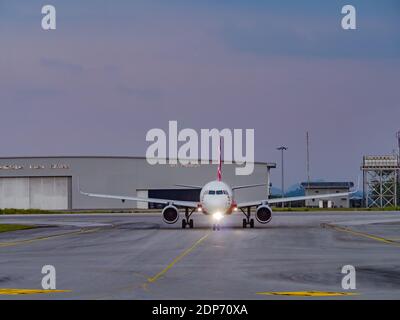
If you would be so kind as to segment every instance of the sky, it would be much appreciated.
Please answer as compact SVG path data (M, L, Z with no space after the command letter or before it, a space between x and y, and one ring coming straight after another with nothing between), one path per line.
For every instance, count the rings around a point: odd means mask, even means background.
M255 161L278 162L278 168L273 172L272 181L275 186L280 186L280 154L276 149L280 144L288 147L285 156L286 186L306 180L306 130L310 135L310 171L312 179L357 181L363 155L391 154L396 147L395 134L400 128L400 2L395 0L299 1L216 0L76 1L0 0L0 97L1 125L0 156L101 155L144 156L149 143L144 138L151 128L168 129L168 120L177 120L179 128L255 129ZM57 30L43 31L41 25L43 4L53 4L57 11ZM341 7L347 4L354 5L357 15L357 30L341 29Z

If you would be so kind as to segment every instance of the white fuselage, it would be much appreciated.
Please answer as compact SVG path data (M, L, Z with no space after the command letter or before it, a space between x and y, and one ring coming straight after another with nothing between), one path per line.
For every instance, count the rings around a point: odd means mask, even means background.
M203 187L200 193L200 202L201 208L203 213L208 214L218 214L223 215L231 213L234 205L233 193L231 188L225 182L216 180L208 183Z

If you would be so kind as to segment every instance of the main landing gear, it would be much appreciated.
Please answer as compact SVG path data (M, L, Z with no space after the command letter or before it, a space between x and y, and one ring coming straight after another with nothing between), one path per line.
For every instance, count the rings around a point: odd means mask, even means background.
M188 221L185 219L183 219L182 222L182 227L183 229L187 227L185 226L190 226L188 227L192 229L194 226L193 219L189 219Z
M190 217L195 210L194 208L189 214L189 209L187 208L185 208L185 217L186 218L182 219L182 228L185 229L187 225L191 229L193 229L194 225L193 219L190 219Z
M249 224L250 228L254 228L254 220L253 218L249 218L251 217L251 213L250 209L252 208L248 207L247 208L247 212L245 212L242 208L241 210L245 216L247 218L243 219L243 228L246 228Z
M219 231L220 229L220 225L218 224L213 224L213 231L217 231L215 230Z

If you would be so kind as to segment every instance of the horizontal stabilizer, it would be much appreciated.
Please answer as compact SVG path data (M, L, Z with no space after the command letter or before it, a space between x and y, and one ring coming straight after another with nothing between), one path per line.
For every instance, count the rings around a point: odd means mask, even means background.
M175 186L188 188L195 189L199 189L203 188L201 186L189 185L179 184L175 184Z
M168 205L173 205L191 208L196 208L198 204L198 202L189 201L175 200L170 199L148 198L134 197L130 196L116 195L103 194L89 193L80 191L81 194L90 197L94 197L108 199L114 199L123 201L130 201L149 202Z

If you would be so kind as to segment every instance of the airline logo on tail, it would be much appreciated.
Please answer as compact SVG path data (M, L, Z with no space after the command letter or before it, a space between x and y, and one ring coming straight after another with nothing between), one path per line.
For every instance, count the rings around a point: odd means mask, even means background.
M219 153L219 163L217 173L217 180L220 181L222 180L222 139L220 136Z

